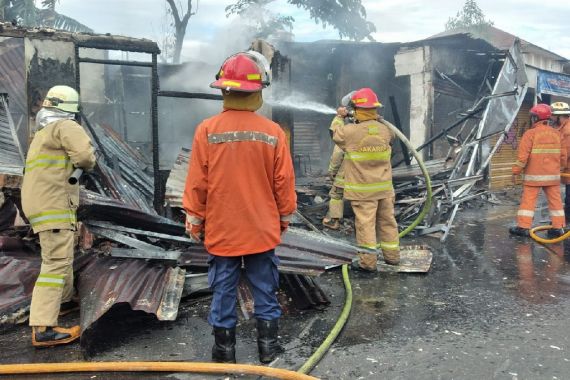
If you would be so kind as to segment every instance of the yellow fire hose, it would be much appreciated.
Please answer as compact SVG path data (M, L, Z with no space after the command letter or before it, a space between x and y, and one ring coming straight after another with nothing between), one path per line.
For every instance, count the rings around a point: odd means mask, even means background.
M70 363L53 363L19 364L0 365L0 375L69 373L72 372L183 372L217 374L224 374L231 373L236 374L259 375L279 379L304 380L314 380L317 378L292 371L263 366L201 362L72 362Z
M228 373L237 374L258 375L281 379L301 380L306 379L318 379L307 375L324 356L341 332L349 317L352 305L352 289L348 272L348 265L342 265L342 271L343 281L345 289L345 302L339 318L322 344L302 366L297 372L276 368L261 366L238 364L187 362L85 362L17 364L0 365L0 375L35 374L67 373L72 372L178 372L224 374ZM429 174L422 159L406 137L395 126L384 120L383 121L408 147L416 159L425 178L427 191L426 200L418 216L409 227L399 233L399 238L405 236L419 224L424 218L431 206L432 189Z
M546 239L541 237L536 234L536 232L541 231L552 229L554 229L555 228L551 225L546 225L544 226L540 226L530 229L529 233L530 233L531 238L540 243L545 244L553 244L561 242L569 238L570 236L570 231L567 232L561 236L557 238L551 239Z

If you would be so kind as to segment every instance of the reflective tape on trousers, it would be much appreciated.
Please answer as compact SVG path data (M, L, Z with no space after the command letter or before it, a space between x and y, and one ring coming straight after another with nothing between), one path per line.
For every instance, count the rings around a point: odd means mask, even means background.
M65 276L63 275L47 274L40 274L35 284L36 286L43 287L64 287L65 281Z
M397 241L393 242L380 242L379 247L380 248L386 250L398 250L399 248L399 242Z
M560 175L524 175L523 178L524 181L538 182L545 181L559 181L560 179Z
M391 157L391 150L387 150L380 152L346 152L345 157L347 160L360 162L365 161L389 161Z
M551 212L550 210L550 215L554 217L564 217L565 215L564 210L552 210Z
M58 223L63 223L76 224L76 216L75 211L69 210L55 210L51 211L47 211L32 215L28 218L33 228L40 225Z
M534 217L534 211L526 210L518 210L517 214L518 216L529 217Z
M261 142L275 147L279 138L276 137L263 132L253 131L230 131L232 132L227 132L211 134L208 135L208 143L213 144L229 143L240 142Z
M348 190L356 192L369 192L384 191L393 190L392 181L383 181L385 182L369 183L365 184L349 183L345 183L345 190Z

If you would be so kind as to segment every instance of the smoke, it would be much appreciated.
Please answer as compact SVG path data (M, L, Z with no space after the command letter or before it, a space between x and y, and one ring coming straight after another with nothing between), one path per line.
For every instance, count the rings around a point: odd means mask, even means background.
M271 96L264 100L266 103L272 106L276 106L293 109L301 111L312 111L317 113L326 114L336 114L336 110L333 108L324 104L313 101L307 98L307 95L298 92L294 92L287 96L282 98L278 98Z

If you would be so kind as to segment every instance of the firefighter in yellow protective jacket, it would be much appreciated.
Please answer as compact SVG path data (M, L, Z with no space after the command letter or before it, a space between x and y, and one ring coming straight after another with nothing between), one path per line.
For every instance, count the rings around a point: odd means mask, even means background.
M75 90L67 86L55 86L48 91L42 107L36 117L37 130L30 145L26 161L25 171L21 193L23 210L35 233L39 234L41 248L42 264L32 295L29 324L32 328L32 344L37 347L58 345L72 342L80 336L80 326L65 328L58 326L58 317L61 310L70 305L73 292L73 276L74 232L76 228L76 211L79 201L79 185L69 185L68 180L75 167L90 171L95 165L94 151L89 137L80 125L74 121L75 114L79 111L79 97Z
M381 105L375 93L370 88L364 88L355 92L352 96L352 104L355 109L355 115L356 122L335 130L333 140L345 153L345 180L344 195L345 199L350 200L355 216L356 238L359 249L359 269L375 272L377 268L377 248L381 249L386 264L399 265L400 256L398 230L394 212L395 195L392 184L391 155L391 143L395 136L387 126L378 121L379 117L377 110Z
M328 211L322 223L324 226L337 231L340 227L340 221L343 217L344 205L343 199L344 185L344 151L335 144L333 150L329 163L328 174L333 181L331 189L329 193L330 198ZM335 129L344 126L344 116L338 114L333 120L329 129L332 135Z

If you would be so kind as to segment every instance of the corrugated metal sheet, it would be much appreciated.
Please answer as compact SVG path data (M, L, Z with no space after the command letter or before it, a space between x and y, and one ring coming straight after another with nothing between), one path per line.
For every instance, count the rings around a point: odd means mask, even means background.
M0 44L0 93L7 93L12 117L16 121L16 125L20 121L19 117L22 117L22 128L27 134L27 118L28 108L26 94L26 87L24 45L24 40L21 38L4 38ZM20 138L28 137L20 134Z
M173 207L177 207L182 208L182 196L188 171L191 150L183 147L177 158L168 178L166 185L165 196L166 201Z
M279 272L284 273L303 275L317 276L321 274L327 269L350 263L356 254L357 248L343 240L331 238L326 236L295 228L290 228L287 233L283 236L283 241L276 249L276 253L280 259ZM193 246L183 251L180 261L180 265L188 265L202 267L207 267L207 262L208 254L203 246Z
M148 171L150 166L141 154L130 146L116 133L110 128L98 125L94 125L93 130L95 134L93 142L102 154L98 159L98 165L96 170L102 183L98 186L100 191L109 196L150 214L156 214L152 206L153 202L154 184L153 177ZM86 120L87 126L91 124Z
M177 267L170 267L161 263L132 259L111 258L94 255L89 255L81 258L77 264L79 273L77 281L77 287L81 303L81 327L83 332L87 331L97 319L101 317L115 305L121 303L128 303L132 309L155 314L159 320L176 320L178 308L183 289L185 270Z
M5 94L0 94L0 174L18 175L22 175L24 166L24 154L15 129L8 107L7 99Z
M183 225L176 223L169 219L160 216L155 213L149 214L134 207L121 202L120 200L112 199L90 191L82 189L80 196L80 204L77 217L81 220L99 220L112 222L122 226L140 229L145 229L149 231L172 234L182 236L185 230Z

